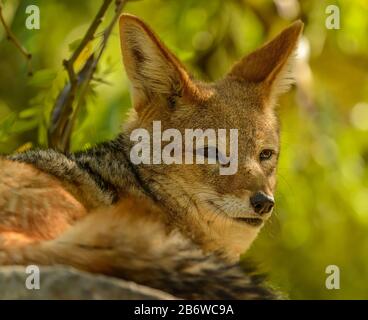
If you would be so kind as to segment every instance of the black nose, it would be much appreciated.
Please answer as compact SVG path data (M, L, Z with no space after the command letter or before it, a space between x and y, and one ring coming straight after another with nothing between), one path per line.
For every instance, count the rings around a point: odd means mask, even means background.
M268 213L271 211L274 205L274 201L273 197L265 194L266 193L260 192L256 192L250 199L251 205L252 205L256 213L260 214L260 215Z

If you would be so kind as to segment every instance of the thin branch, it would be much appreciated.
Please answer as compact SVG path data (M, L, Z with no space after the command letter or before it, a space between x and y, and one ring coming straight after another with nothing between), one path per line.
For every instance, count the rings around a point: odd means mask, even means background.
M115 14L112 20L108 26L103 33L103 39L96 57L92 63L88 73L87 74L87 78L83 85L81 89L81 93L79 99L76 109L72 116L71 120L68 127L69 131L65 132L67 136L70 136L72 128L75 122L78 113L84 101L84 98L88 90L88 86L93 77L95 71L102 55L105 49L113 28L119 17L127 0L122 0L120 1L116 1L116 5L117 5Z
M110 5L112 1L113 0L104 0L104 1L101 7L94 20L90 26L81 42L73 54L70 60L75 61L91 39L93 39L97 29L100 24L102 23L105 13Z
M117 0L116 5L115 14L111 22L103 32L102 41L97 52L91 55L80 72L76 76L74 68L74 64L89 42L95 38L96 31L102 20L112 0L104 0L102 5L96 16L78 47L69 60L64 60L63 64L68 72L69 82L60 94L57 100L53 110L50 127L48 132L49 142L49 146L64 152L69 151L71 134L79 111L84 103L89 86L101 57L105 49L113 28L122 12L125 5L128 0ZM78 100L75 108L72 107L78 94Z
M69 60L64 60L63 63L64 67L67 69L71 83L76 82L76 79L74 69L74 64L82 52L89 42L93 40L97 29L102 22L105 14L111 4L112 0L104 0L98 12L83 38L78 46L72 55Z
M10 28L7 24L3 15L3 9L1 4L0 7L0 21L4 28L6 35L7 40L11 41L18 50L25 58L27 62L28 74L30 76L33 74L32 69L31 58L32 60L32 54L28 52L16 37Z

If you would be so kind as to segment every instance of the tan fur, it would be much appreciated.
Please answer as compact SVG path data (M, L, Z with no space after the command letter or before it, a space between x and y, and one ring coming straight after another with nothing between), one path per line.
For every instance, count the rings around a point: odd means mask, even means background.
M234 65L229 75L241 79L258 83L263 83L264 91L269 94L264 96L274 104L277 96L287 91L294 81L291 69L297 42L300 36L304 24L300 21L296 21L282 32L274 39L259 49L253 52Z
M0 264L32 264L50 265L61 264L70 265L86 271L120 277L169 292L182 298L197 299L217 299L221 298L230 299L274 299L278 297L265 287L258 286L259 278L246 277L239 266L230 264L225 265L214 256L208 256L203 254L202 250L193 247L191 242L176 231L170 233L160 219L160 209L153 204L150 200L138 197L123 198L118 205L108 210L100 210L93 213L55 240L35 242L22 246L6 246L0 247ZM201 285L195 287L195 282L201 280ZM142 233L149 236L142 237Z
M120 28L123 58L127 73L132 85L133 108L130 119L125 125L123 133L118 139L84 154L67 157L52 151L45 151L16 155L11 159L32 163L32 165L0 159L0 218L1 246L0 264L27 263L53 264L58 263L68 264L90 271L121 276L149 284L153 282L160 286L155 272L147 275L147 264L156 261L165 270L173 269L180 257L180 248L194 243L202 249L190 252L190 262L208 253L215 253L230 262L238 260L240 254L247 250L263 225L252 226L238 218L258 218L265 222L272 212L261 216L255 212L250 202L251 195L260 191L272 196L276 186L276 169L279 150L279 130L274 108L277 97L289 82L288 70L302 27L301 21L294 23L273 40L236 64L227 76L213 84L193 80L179 61L143 22L131 15L123 15L120 20ZM186 129L222 129L239 129L238 173L228 176L218 175L219 164L196 164L171 165L159 164L133 166L125 157L132 145L126 139L135 128L144 128L151 132L154 120L162 121L162 130L175 127L184 135ZM274 154L268 161L260 161L260 152L270 148ZM114 204L113 197L118 197L119 201ZM128 258L138 252L141 256Z
M296 22L268 44L251 54L235 65L227 77L212 85L192 80L184 68L173 59L172 55L142 22L131 16L125 16L121 23L122 49L124 60L133 88L133 96L140 96L139 102L133 101L136 112L132 114L131 119L126 126L128 133L137 128L150 129L154 120L161 120L164 129L169 128L179 129L183 135L186 128L238 128L241 134L239 146L240 164L239 172L234 176L212 176L213 181L211 185L203 185L199 182L208 177L207 173L203 174L203 167L193 165L163 166L155 165L151 168L147 165L144 174L148 176L155 174L163 189L167 185L165 192L180 203L180 192L188 195L195 202L201 203L192 213L176 219L177 226L206 249L225 251L225 256L232 261L237 260L240 253L245 251L255 238L259 230L253 227L242 226L227 217L210 213L214 208L203 207L203 203L210 198L225 198L224 190L231 190L230 195L241 195L238 199L243 201L241 216L245 213L251 214L252 210L249 203L249 195L258 189L270 194L275 190L275 170L270 176L269 172L276 164L276 159L263 168L249 156L251 152L257 154L264 147L273 147L278 153L278 126L274 111L275 99L289 81L289 74L285 71L295 49L302 27L302 22ZM167 108L167 100L170 95L175 97L176 109L174 113ZM157 59L149 59L147 65L139 61L156 55ZM175 188L172 188L171 181L167 177L175 177ZM131 51L139 50L141 55L135 58ZM145 79L153 79L153 83L142 81L141 76ZM187 205L184 198L180 206ZM252 139L255 147L248 143ZM165 173L161 181L160 173ZM228 210L227 215L233 214ZM166 88L159 85L165 84Z
M30 165L0 159L0 167L4 169L0 177L0 232L8 232L2 234L4 242L8 238L15 242L17 237L13 232L20 232L19 238L21 242L28 237L35 239L52 239L60 235L75 222L81 218L86 214L85 208L68 192L60 181L45 173L41 172Z

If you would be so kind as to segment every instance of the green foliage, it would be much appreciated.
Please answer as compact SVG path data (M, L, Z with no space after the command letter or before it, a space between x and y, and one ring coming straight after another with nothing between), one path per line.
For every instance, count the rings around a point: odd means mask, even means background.
M326 8L330 1L291 1L298 4L299 15L306 23L305 34L311 51L298 70L298 87L280 101L280 115L282 124L282 149L280 163L276 213L248 254L254 257L270 275L272 282L290 294L290 298L368 298L367 284L368 280L368 88L368 6L365 0L335 2L341 9L341 30L329 30L325 28ZM65 85L67 77L61 63L75 49L100 5L100 1L71 1L22 0L5 2L5 14L14 32L33 55L34 76L28 80L25 60L4 37L4 32L0 29L0 154L31 146L45 146L50 114L58 94ZM223 76L233 62L271 37L289 23L284 13L277 9L273 1L209 0L146 0L128 3L125 11L138 15L150 24L176 54L201 78L211 80ZM122 68L118 32L116 27L100 63L85 104L79 115L72 138L72 150L79 150L115 136L130 106L128 82ZM38 4L41 10L41 30L28 30L24 27L25 7L30 4ZM332 264L339 265L341 272L341 290L327 290L325 286L325 268Z

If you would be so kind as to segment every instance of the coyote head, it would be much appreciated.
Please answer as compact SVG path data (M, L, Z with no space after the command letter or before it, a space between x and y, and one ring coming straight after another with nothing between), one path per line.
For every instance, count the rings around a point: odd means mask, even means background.
M236 259L240 253L247 249L266 220L270 217L274 204L274 194L276 182L276 170L279 153L279 126L275 111L275 103L279 94L286 91L291 84L290 69L293 55L304 24L296 22L286 29L273 40L236 63L225 77L214 83L205 83L193 79L178 59L169 51L148 26L136 17L125 14L120 19L121 44L125 68L131 83L134 111L125 129L128 134L139 128L144 128L152 135L152 123L159 120L163 130L176 129L185 136L185 129L238 129L238 137L237 172L230 175L220 175L217 167L225 165L219 162L202 164L143 164L137 166L138 172L159 201L169 209L168 222L176 226L202 244L206 249L226 252L226 256L231 259ZM193 154L199 153L208 158L219 159L228 149L221 149L209 139L205 139L205 144L198 147L194 143ZM170 143L169 138L162 145Z

